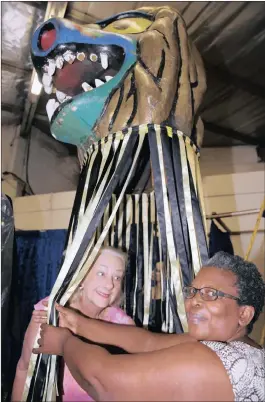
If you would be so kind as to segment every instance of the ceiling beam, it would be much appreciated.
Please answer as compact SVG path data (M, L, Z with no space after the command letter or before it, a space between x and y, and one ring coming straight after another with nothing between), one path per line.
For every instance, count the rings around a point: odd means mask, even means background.
M72 8L68 10L67 9L67 13L65 17L75 21L76 22L80 24L86 24L97 23L95 22L101 19L95 16L88 13L83 13L78 10ZM70 5L69 9L71 7L71 3L70 1Z
M247 92L250 94L265 100L265 90L263 87L253 83L246 78L243 78L217 66L214 66L204 60L204 64L206 72L206 76L211 75L212 77L224 82L237 88Z
M5 71L17 73L18 71L24 74L29 74L32 72L32 68L28 67L21 67L15 64L15 62L6 60L2 60L1 63L2 72L3 71Z
M33 7L36 8L40 9L45 10L47 6L47 1L23 1L23 3Z
M4 111L16 114L18 113L19 114L24 111L24 106L14 105L13 105L6 103L1 102L1 110Z
M240 141L249 145L255 145L255 146L259 145L259 141L258 139L242 133L236 131L228 128L221 127L215 124L204 120L204 126L205 130L212 132L212 133L230 138Z

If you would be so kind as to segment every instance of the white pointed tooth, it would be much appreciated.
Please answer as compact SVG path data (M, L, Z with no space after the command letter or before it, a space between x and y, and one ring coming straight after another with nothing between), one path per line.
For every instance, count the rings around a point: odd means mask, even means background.
M60 69L63 67L64 62L64 58L61 56L57 56L55 61L56 65L57 68Z
M52 117L55 111L59 106L60 105L58 101L57 103L55 99L51 99L47 102L46 107L46 109L49 120L51 120Z
M52 85L50 86L44 86L44 90L47 94L51 94L53 90L53 86Z
M105 76L105 80L108 82L109 81L114 77L110 76Z
M52 77L46 73L44 74L43 75L42 81L43 85L48 87L51 86L52 81Z
M82 85L82 87L85 92L93 90L93 87L88 84L87 82L83 82Z
M51 99L47 102L46 107L46 109L49 120L51 120L53 114L55 109L54 106L56 102L55 99Z
M56 90L56 96L58 100L58 101L62 103L66 97L67 95L64 93L58 90Z
M63 55L64 60L71 64L73 63L76 57L73 52L68 50L69 51L66 51Z
M46 73L48 73L49 65L47 64L46 63L43 67L43 71Z
M98 79L95 79L95 86L98 87L99 87L104 84L104 82Z
M69 60L67 60L69 64L72 64L76 58L77 57L73 54L74 55L69 55Z
M108 67L108 55L105 53L100 53L101 63L102 67L105 69L109 68Z
M56 67L55 60L51 59L48 60L49 64L48 66L48 70L47 72L49 76L51 76L55 73Z

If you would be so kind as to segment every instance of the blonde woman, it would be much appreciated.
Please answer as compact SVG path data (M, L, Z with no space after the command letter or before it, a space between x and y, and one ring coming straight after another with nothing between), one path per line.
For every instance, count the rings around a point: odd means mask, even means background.
M81 313L85 316L118 324L135 325L133 320L125 314L123 310L118 307L121 303L122 291L122 286L127 260L127 255L119 250L111 247L103 247L100 251L98 256L92 268L79 287L69 301L69 307ZM44 308L48 303L46 298L37 304L33 313L32 318L25 335L21 357L17 365L16 374L13 386L12 401L19 401L21 400L31 354L35 338L40 324L47 321L47 313ZM64 388L63 401L89 401L93 400L78 384L72 376L66 364L64 368L63 390ZM64 317L60 313L60 325L64 326Z

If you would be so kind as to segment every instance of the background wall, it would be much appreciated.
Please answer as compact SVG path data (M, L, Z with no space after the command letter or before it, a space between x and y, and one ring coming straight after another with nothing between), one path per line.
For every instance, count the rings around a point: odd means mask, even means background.
M203 181L204 185L205 205L206 214L210 214L213 212L219 213L233 211L240 211L254 209L259 209L264 198L264 188L265 178L264 171L259 172L237 173L224 175L210 176L204 177ZM256 222L257 214L245 215L221 219L232 232L240 232L240 235L231 236L231 238L235 254L245 257L250 242L251 234ZM256 264L265 279L265 271L264 267L265 255L265 243L264 238L265 218L262 218L260 226L250 255L249 260ZM251 336L257 341L260 341L263 326L265 321L264 312L255 326ZM210 220L208 220L208 231L210 227Z
M13 198L17 195L20 195L25 183L28 182L34 194L42 194L72 190L76 188L80 171L80 167L77 156L73 154L72 149L68 149L66 145L59 142L50 135L45 134L34 126L31 131L30 147L28 151L29 139L19 136L20 130L20 125L10 125L6 124L1 127L2 147L2 158L1 162L2 172L2 191ZM29 191L29 187L25 188Z

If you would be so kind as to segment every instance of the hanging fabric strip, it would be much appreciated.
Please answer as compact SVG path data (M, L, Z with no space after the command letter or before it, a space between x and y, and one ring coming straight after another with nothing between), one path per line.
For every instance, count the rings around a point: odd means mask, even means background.
M195 180L197 184L197 196L200 204L200 208L203 219L204 228L204 232L207 233L207 226L206 219L205 206L203 192L202 188L203 188L202 184L202 180L200 172L199 161L199 154L196 154L196 160L195 158L196 168L196 173Z
M91 185L89 186L90 182L91 174L92 171L96 177L93 167L93 165L97 156L98 156L100 152L100 148L99 146L97 152L93 152L88 161L88 165L86 178L85 182L80 206L78 216L78 223L80 223L80 221L84 214L86 207L86 202L88 194L88 188L90 193L91 191Z
M163 197L165 216L165 224L167 244L167 252L169 257L170 263L168 270L170 280L168 284L169 289L172 285L171 280L171 271L173 271L175 276L175 285L177 293L176 292L178 303L178 314L184 330L185 332L187 329L187 322L185 308L184 303L184 299L182 291L182 283L180 275L177 264L177 248L175 244L174 245L173 230L170 215L170 207L168 195L168 191L169 183L166 183L167 178L165 169L162 142L160 128L156 127L156 136L158 156L159 163L161 175ZM166 130L162 129L163 143L168 138L168 134ZM173 316L170 320L170 327L172 330L173 320ZM152 166L154 166L155 161L154 161L151 153ZM176 315L176 312L172 311L170 314Z
M188 164L190 168L195 189L196 194L197 194L197 190L196 173L196 164L197 154L195 153L192 145L189 138L187 137L184 138L185 142L187 157Z
M188 226L189 234L191 245L192 258L193 262L193 267L195 275L197 274L200 268L200 260L198 247L195 230L195 226L193 218L192 204L191 199L190 184L188 167L187 158L184 139L181 133L177 136L179 137L180 151L182 171L182 177L184 190L185 204Z
M144 308L144 243L143 220L143 208L142 197L140 197L138 209L138 225L137 223L138 231L138 248L136 268L137 272L138 282L137 286L136 311L136 323L141 325L143 324Z
M170 201L171 213L171 217L173 236L175 249L179 260L181 261L181 265L182 269L175 277L175 286L178 286L178 291L176 289L177 299L178 300L178 296L180 291L182 295L182 285L189 285L193 278L193 272L190 268L185 250L185 248L183 232L181 216L181 210L184 206L184 198L185 197L181 198L181 192L179 188L177 193L175 186L174 168L170 154L172 142L172 130L164 128L162 132L163 134L162 139L163 149L163 153L165 168L169 201ZM179 274L180 278L180 281L178 285L176 281ZM173 272L177 272L175 269ZM179 267L179 264L176 265Z
M190 182L190 188L192 207L194 224L196 229L195 233L199 251L200 262L200 266L205 264L207 262L208 258L208 250L206 234L204 230L204 227L202 215L200 208L200 204L198 199L196 195L194 182L191 173L189 165L188 167Z
M87 161L85 164L84 162L80 175L75 198L70 218L66 240L66 244L65 251L67 251L69 246L72 242L73 237L75 232L78 221L79 210L83 192L84 192L84 188L87 174L88 174L88 168L89 166Z
M138 275L139 277L138 271L138 267L139 243L139 218L138 214L140 209L139 206L139 199L140 197L137 193L135 196L134 211L135 221L134 226L136 230L135 231L136 242L135 259L135 282L133 298L133 319L136 320L136 311L137 301L138 279L139 281Z
M174 225L176 231L179 254L183 275L185 285L190 285L190 275L194 276L193 275L194 271L193 270L192 260L191 249L188 226L187 216L186 212L184 190L184 184L182 174L182 170L181 157L179 137L177 133L173 132L171 128L168 128L168 132L171 133L172 131L172 161L174 174L175 188L176 196L177 194L178 209L175 210L180 213L174 214L174 218L176 221L176 225ZM171 180L170 174L168 179Z
M90 176L90 171L91 167L90 158L88 158L86 162L86 163L83 164L83 167L81 171L78 185L74 202L72 213L74 214L72 218L73 218L73 222L72 229L73 233L75 233L78 222L79 213L80 209L80 205L82 202L83 195L86 194L86 184L87 180Z
M147 328L149 323L150 310L151 296L151 290L152 268L152 260L153 244L152 240L153 238L153 234L150 230L150 225L152 225L150 221L150 217L148 211L148 206L150 205L149 198L148 194L142 194L143 216L143 222L144 244L144 313L143 326Z

